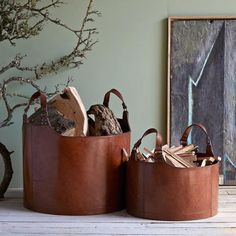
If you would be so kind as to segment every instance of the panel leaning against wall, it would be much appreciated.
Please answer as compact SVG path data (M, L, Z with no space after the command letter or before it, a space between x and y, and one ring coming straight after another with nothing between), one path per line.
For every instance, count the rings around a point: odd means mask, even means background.
M235 103L236 85L235 75L236 67L236 19L228 18L189 18L169 18L169 52L170 54L169 63L169 141L173 144L178 143L178 138L184 127L193 123L204 123L209 131L216 153L222 156L223 160L221 166L222 184L231 185L236 185L236 152L234 145L236 142L236 107ZM204 140L200 140L201 133L193 131L190 136L189 141L196 140L193 142L200 143L204 148Z

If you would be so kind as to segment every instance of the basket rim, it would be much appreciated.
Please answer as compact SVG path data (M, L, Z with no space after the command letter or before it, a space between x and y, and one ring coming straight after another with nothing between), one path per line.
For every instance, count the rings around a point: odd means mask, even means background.
M38 125L30 123L28 123L24 122L23 125L24 128L26 128L30 126L33 127L40 127L44 129L48 129L52 134L60 138L67 139L79 138L88 139L107 139L117 137L122 137L122 136L131 134L131 130L130 130L126 132L124 132L120 134L114 135L98 136L64 136L56 132L54 129L47 125Z

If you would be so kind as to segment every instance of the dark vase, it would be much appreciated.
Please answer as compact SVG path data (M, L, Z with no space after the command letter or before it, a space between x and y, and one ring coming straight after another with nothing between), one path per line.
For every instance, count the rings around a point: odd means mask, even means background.
M9 156L14 152L9 152L5 145L1 143L0 144L0 154L2 157L4 161L5 170L4 173L3 178L0 183L0 199L3 199L4 197L4 195L7 190L12 178L13 172L11 161L11 157Z

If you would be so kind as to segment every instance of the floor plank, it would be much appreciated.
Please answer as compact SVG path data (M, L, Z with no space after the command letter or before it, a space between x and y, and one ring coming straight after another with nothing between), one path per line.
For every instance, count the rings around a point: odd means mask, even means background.
M232 235L236 235L236 186L221 186L219 192L219 212L216 216L206 219L190 221L180 221L176 222L172 221L157 221L138 218L128 215L125 210L109 214L86 216L59 216L39 213L28 210L23 207L22 193L18 194L15 191L13 195L8 194L5 200L0 202L0 235L6 236L17 235L87 235L173 235Z

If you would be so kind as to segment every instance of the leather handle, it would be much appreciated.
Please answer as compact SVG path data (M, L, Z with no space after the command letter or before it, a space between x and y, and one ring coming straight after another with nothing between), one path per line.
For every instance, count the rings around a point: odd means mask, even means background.
M33 94L29 100L28 105L25 107L24 112L24 117L23 115L25 122L27 119L27 113L30 107L30 106L33 102L35 100L38 98L40 98L40 103L42 111L41 112L41 121L42 125L47 125L51 126L48 118L47 109L47 99L45 94L38 90L38 91Z
M206 135L206 154L208 154L212 156L214 156L214 155L211 142L210 138L204 125L203 125L199 123L195 123L187 127L183 133L182 137L181 138L180 143L184 146L188 145L187 144L187 140L189 135L192 128L195 127L200 128Z
M134 151L141 145L142 141L143 138L148 135L154 133L156 133L156 142L155 151L161 151L162 147L162 136L155 128L151 128L147 130L146 130L140 139L135 143L133 148L132 151Z
M44 94L40 91L38 91L34 93L30 98L28 104L25 108L24 110L24 114L27 114L28 110L29 110L30 106L33 102L35 100L39 97L40 97L40 102L42 110L42 111L46 113L46 109L47 99L45 95L46 94Z
M118 97L122 102L122 106L125 111L127 110L127 107L124 101L122 94L117 90L113 88L114 89L112 89L106 93L104 97L103 104L105 107L109 107L110 95L112 93Z

